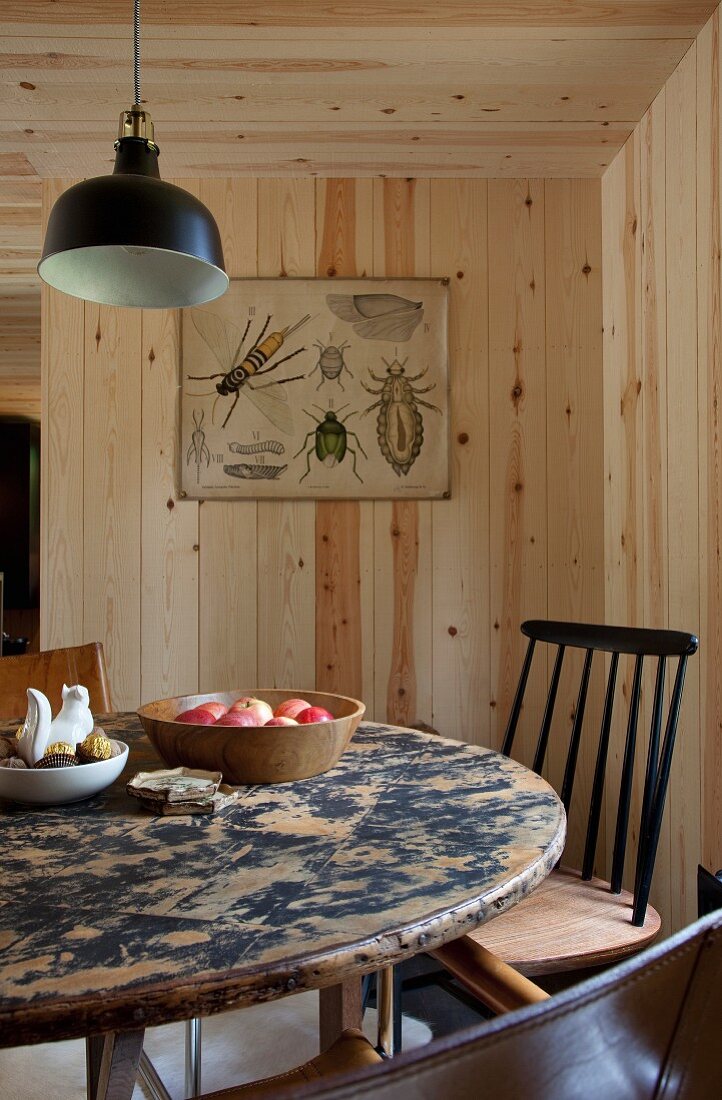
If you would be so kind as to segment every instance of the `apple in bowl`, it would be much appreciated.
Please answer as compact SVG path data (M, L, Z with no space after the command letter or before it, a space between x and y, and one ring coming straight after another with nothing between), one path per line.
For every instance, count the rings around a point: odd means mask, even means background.
M277 718L288 718L297 719L298 714L305 709L309 708L310 704L307 700L300 698L291 698L284 701L276 706L273 712L273 716Z
M229 709L228 714L245 713L249 713L254 717L254 722L244 724L264 725L268 720L274 716L272 707L264 700L252 697L243 697L234 702Z

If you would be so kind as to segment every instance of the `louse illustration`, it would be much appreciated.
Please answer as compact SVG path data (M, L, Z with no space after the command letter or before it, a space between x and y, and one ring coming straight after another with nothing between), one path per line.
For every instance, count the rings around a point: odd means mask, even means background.
M195 461L197 472L197 484L200 480L200 469L204 459L208 468L210 465L210 453L207 445L205 441L205 432L202 427L205 414L203 410L194 409L192 413L193 422L195 426L192 433L191 442L187 451L187 465L191 465L191 459Z
M350 344L346 341L337 345L331 343L324 345L322 341L317 339L313 343L320 349L318 361L316 365L309 375L309 380L316 370L321 370L321 380L316 388L318 392L325 381L337 381L341 390L346 392L340 377L344 369L352 379L354 376L345 362L343 352ZM332 334L329 334L329 342L332 338Z
M375 408L379 409L377 421L377 439L382 454L398 476L407 474L419 455L423 442L423 420L419 406L441 413L439 408L419 398L420 394L426 393L435 388L436 382L424 387L416 388L411 384L423 378L428 371L428 367L416 375L405 377L406 358L402 363L396 358L390 363L381 358L387 369L386 376L377 376L369 368L369 373L372 379L382 384L381 389L374 389L361 380L361 385L370 393L381 397L362 413L362 418Z
M356 409L347 415L344 420L340 420L338 414L348 407L347 404L337 411L325 410L314 404L314 406L322 415L321 421L308 410L302 410L315 421L316 427L307 433L305 440L298 452L292 457L297 458L305 449L307 464L306 471L299 480L299 485L310 472L310 460L314 450L318 460L328 467L334 467L342 462L347 452L351 454L353 473L362 484L363 480L356 470L356 452L348 443L348 437L354 438L361 453L367 458L366 453L357 435L345 427L346 422L356 413ZM313 436L313 442L307 447L308 441Z
M222 397L234 395L234 401L221 426L225 428L237 404L242 392L277 429L287 434L292 433L293 419L287 396L281 385L303 379L304 374L254 385L249 382L251 378L264 376L304 351L305 347L299 348L268 366L269 362L288 338L311 318L307 315L294 324L265 335L273 315L268 316L254 344L241 360L243 349L251 323L250 318L240 339L235 340L240 334L235 325L225 322L217 315L204 310L192 310L194 326L223 369L218 373L205 376L186 376L188 381L222 379L215 386L218 395L213 406L213 420L218 400Z

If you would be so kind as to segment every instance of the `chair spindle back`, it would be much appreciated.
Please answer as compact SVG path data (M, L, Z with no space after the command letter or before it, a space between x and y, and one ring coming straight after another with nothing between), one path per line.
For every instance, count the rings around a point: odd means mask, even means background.
M636 656L627 720L612 859L611 890L621 893L629 825L645 656L657 659L655 683L642 802L637 859L635 872L633 923L638 926L644 924L679 719L687 660L699 648L696 636L679 631L618 627L537 620L523 622L521 631L529 640L501 751L511 756L533 658L538 643L557 647L532 767L540 775L546 758L565 655L569 648L585 651L562 782L561 797L567 813L571 805L594 653L611 655L598 738L582 868L582 879L591 880L597 847L607 761L614 710L620 654ZM676 674L665 721L664 699L667 658L677 657Z

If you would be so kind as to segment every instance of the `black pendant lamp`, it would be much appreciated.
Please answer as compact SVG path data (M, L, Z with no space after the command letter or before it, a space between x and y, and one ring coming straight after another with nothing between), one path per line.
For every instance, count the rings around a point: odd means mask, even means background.
M58 198L50 214L38 273L46 283L66 293L95 302L117 306L148 308L172 308L196 305L220 297L228 287L218 226L207 207L185 190L159 179L158 156L150 114L140 107L140 0L134 0L134 105L121 114L114 174L86 180L68 189Z

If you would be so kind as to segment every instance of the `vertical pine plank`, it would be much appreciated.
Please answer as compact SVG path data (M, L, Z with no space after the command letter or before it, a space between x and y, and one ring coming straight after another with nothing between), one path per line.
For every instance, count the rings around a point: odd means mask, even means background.
M430 502L395 501L374 503L375 696L375 716L404 725L429 722L433 712L431 693L432 674L431 583L432 527ZM430 270L429 180L408 179L374 180L374 274L401 277L428 275Z
M641 273L641 303L643 462L643 537L639 557L641 567L639 573L645 626L666 628L668 620L667 475L667 366L666 237L665 230L666 94L664 88L640 122L640 203L642 238ZM664 927L670 929L671 916L669 816L660 835L651 900L662 918ZM649 663L643 688L642 711L644 722L642 746L647 751L653 692L654 661ZM636 777L632 810L636 814L641 813L642 775Z
M258 680L257 616L257 505L255 501L204 501L199 509L199 686L201 691L254 688L261 685ZM231 278L251 277L257 274L257 182L251 179L195 180L199 197L212 211L220 230L227 272Z
M720 13L718 8L697 38L697 217L700 497L700 598L701 602L700 709L702 748L702 862L713 871L722 866L722 571L722 424L721 420L722 396L722 168L720 138Z
M449 353L451 386L451 499L432 503L433 531L433 725L447 736L489 745L489 565L489 450L487 427L489 420L487 282L487 182L482 180L434 180L431 184L431 270L450 277Z
M545 222L544 182L539 180L491 181L489 185L489 300L490 395L489 438L491 498L490 505L491 680L493 700L491 744L500 746L527 645L519 629L523 619L547 617L547 502L545 258ZM527 762L531 760L546 692L546 661L537 654L525 699L529 722L522 720L515 755Z
M641 299L644 225L640 192L640 139L636 130L616 158L603 181L604 249L604 491L605 513L605 616L607 623L631 626L642 624L644 615L645 552L644 495L643 376ZM608 779L605 788L608 836L613 837L619 800L619 790L626 733L626 701L630 699L634 661L622 657L618 676L617 695L609 752ZM635 775L625 886L632 887L641 786L644 775L644 766L638 763ZM646 749L647 687L645 682L638 736L638 762Z
M369 502L343 501L319 501L316 505L316 688L371 700L373 687L373 504ZM362 276L372 269L373 196L371 180L327 179L316 183L316 266L318 276Z
M315 505L313 501L279 502L264 501L258 504L258 671L260 686L304 689L312 687L315 679ZM315 269L315 198L314 181L309 179L269 179L259 181L258 208L258 275L276 277L313 276Z
M124 310L87 303L85 313L84 551L85 600L83 632L87 640L100 640L104 645L113 702L118 709L133 710L139 705L141 687L140 668L141 473L141 311Z
M548 503L548 605L549 617L590 622L601 621L604 612L603 581L604 557L603 472L601 302L601 190L599 181L556 180L545 183L546 316ZM594 740L588 736L582 740L565 859L578 865L583 847L585 820L575 809L588 805L595 755ZM577 677L570 674L575 662L569 661L559 690L557 713L569 732L576 702ZM550 772L555 784L561 781L561 768L566 748L563 726L550 755ZM602 668L598 662L590 686L590 709L601 706Z
M142 462L141 561L142 565L141 602L141 698L143 702L174 695L194 693L198 688L198 502L178 500L176 493L179 434L178 382L179 311L143 311L142 322Z
M40 644L42 649L79 644L84 641L83 610L84 595L83 540L84 504L83 500L84 368L85 345L83 301L63 294L43 284L41 298L41 385L42 389L41 456L41 573ZM61 193L79 180L44 180L42 187L42 210L43 232L52 206Z
M670 153L666 160L667 333L667 376L669 417L667 423L668 471L669 627L698 631L700 610L698 559L699 549L699 485L696 263L696 48L692 46L666 84L666 146ZM668 819L672 824L671 841L672 920L676 927L689 922L696 914L695 873L700 851L700 817L699 660L690 661L680 721L679 740L685 751L675 753L669 796Z

